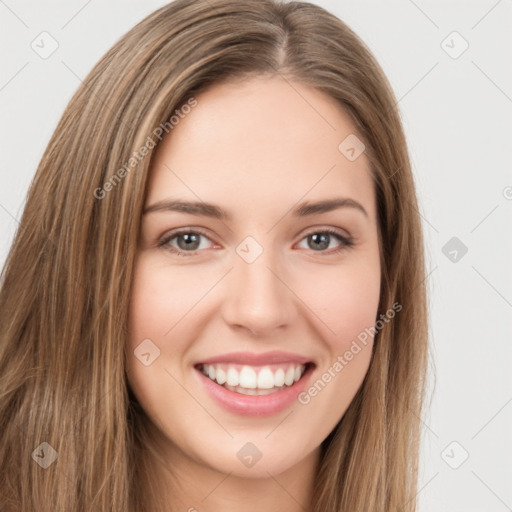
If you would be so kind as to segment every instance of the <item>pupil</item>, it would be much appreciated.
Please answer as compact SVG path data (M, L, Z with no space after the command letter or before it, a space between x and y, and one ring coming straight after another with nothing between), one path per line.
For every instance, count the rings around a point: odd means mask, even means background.
M316 243L320 243L320 249L324 249L328 247L329 245L328 238L329 240L329 235L327 234L312 234L314 235L310 235L310 239ZM319 241L319 238L323 238L323 241Z
M179 247L183 249L183 248L188 249L194 249L198 248L196 247L191 245L198 244L198 236L194 234L182 234L180 238L177 239L179 240L183 239L186 242L183 244L178 243Z

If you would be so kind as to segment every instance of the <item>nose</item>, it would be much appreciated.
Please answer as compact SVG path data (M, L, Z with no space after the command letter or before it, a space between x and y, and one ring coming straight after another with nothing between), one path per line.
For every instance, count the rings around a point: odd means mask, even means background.
M254 262L248 263L236 255L235 267L229 276L229 285L226 290L223 307L224 321L234 329L246 329L255 335L268 337L280 333L282 329L291 324L296 318L295 296L287 286L283 271L278 269L272 256L270 249L266 249Z

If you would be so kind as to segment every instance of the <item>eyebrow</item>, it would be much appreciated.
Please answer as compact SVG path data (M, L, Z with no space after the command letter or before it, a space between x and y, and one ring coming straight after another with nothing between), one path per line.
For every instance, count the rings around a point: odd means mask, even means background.
M226 211L220 207L214 204L201 201L188 201L169 199L164 199L144 208L143 215L153 212L162 212L173 211L191 214L191 215L204 216L227 221L232 220L232 216ZM301 217L328 212L341 208L352 208L361 212L368 218L368 213L360 203L350 198L343 198L339 197L315 202L304 202L294 209L292 214L297 217Z

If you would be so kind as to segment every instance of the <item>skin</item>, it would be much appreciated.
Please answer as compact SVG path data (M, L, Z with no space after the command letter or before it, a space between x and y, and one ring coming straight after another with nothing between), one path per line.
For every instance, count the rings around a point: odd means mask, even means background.
M371 358L373 341L370 337L366 346L305 406L296 401L286 410L266 417L242 416L225 410L207 394L193 365L202 359L235 351L261 352L280 350L308 356L317 364L309 382L314 383L350 346L360 333L376 322L381 276L375 192L366 154L351 162L337 149L341 141L356 131L349 117L332 98L319 91L294 82L292 87L280 77L258 77L239 83L217 85L197 97L198 105L164 138L158 148L150 171L146 207L168 198L215 203L232 214L231 222L174 211L154 211L143 215L130 310L130 347L127 365L128 383L148 416L154 445L164 462L153 461L155 479L166 485L169 510L234 511L307 511L320 455L320 444L339 422L363 381ZM326 200L335 197L348 197L364 206L367 216L356 208L346 207L301 218L292 216L291 210L304 201ZM182 237L176 237L160 248L157 243L178 228L202 229L206 233L186 256L177 256L171 249L187 250ZM333 235L325 249L307 237L327 227L355 240L353 247L346 247ZM150 366L144 366L132 352L148 337L161 352ZM263 253L249 265L235 250L248 235L261 245ZM249 441L264 455L251 469L242 464L235 454Z

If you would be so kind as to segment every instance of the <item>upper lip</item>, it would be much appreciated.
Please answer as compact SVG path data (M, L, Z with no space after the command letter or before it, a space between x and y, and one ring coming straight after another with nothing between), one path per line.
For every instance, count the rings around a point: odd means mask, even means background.
M260 366L272 364L287 363L292 363L305 364L312 361L310 358L296 354L279 351L271 351L262 353L239 352L235 352L223 354L199 361L197 364L212 364L221 363L244 364L254 366Z

